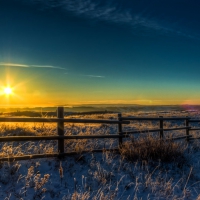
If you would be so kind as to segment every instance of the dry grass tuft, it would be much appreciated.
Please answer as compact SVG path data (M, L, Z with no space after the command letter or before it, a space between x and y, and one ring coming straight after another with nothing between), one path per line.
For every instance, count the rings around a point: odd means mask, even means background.
M175 142L172 140L161 140L152 136L147 136L149 137L141 137L136 140L128 141L124 143L120 150L121 155L125 157L127 159L131 161L138 161L136 160L143 161L152 161L171 162L179 162L180 164L185 162L186 160L184 153L186 149L186 145L184 145L180 143Z

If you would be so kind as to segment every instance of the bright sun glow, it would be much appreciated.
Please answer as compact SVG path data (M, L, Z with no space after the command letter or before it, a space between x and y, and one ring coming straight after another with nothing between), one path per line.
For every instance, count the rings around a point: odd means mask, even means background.
M8 95L12 94L12 89L10 87L6 87L5 89L4 87L4 94Z

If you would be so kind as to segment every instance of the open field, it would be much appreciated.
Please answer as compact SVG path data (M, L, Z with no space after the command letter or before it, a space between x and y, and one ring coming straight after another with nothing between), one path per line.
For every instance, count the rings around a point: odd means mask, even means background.
M199 90L200 80L199 76L200 72L200 13L199 9L200 1L148 0L0 0L0 189L0 200L200 200L200 94Z
M124 139L124 146L118 151L105 151L97 153L92 152L93 149L98 149L107 148L114 149L118 147L118 139L97 139L71 140L65 141L65 152L76 151L77 155L70 155L60 160L56 158L35 159L31 160L11 162L7 161L0 164L0 199L7 199L82 199L80 200L89 199L101 200L110 199L200 199L200 176L199 169L200 149L198 140L188 143L183 140L176 142L171 141L161 143L157 142L158 136L158 132L133 135L135 138L128 139ZM57 151L57 141L41 141L37 142L9 142L0 144L0 157L8 156L29 154L52 153ZM0 134L3 136L13 135L17 136L26 135L57 135L56 124L40 123L1 123L0 130ZM117 125L89 124L81 124L65 123L65 135L102 134L115 134L117 131ZM175 111L173 112L160 112L137 113L137 116L154 117L161 116L188 116L194 118L200 118L199 112L185 112ZM123 125L123 129L127 131L136 129L157 128L158 122L137 121L127 125ZM112 119L117 119L116 113L107 113L109 114L73 115L73 118ZM185 135L185 130L179 130L163 133L168 138L176 136ZM165 121L164 128L183 126L183 122L179 121L175 123ZM199 137L199 131L193 131L193 137ZM136 113L127 113L122 116L136 116ZM88 154L81 152L85 150L91 151ZM198 127L198 122L193 125Z

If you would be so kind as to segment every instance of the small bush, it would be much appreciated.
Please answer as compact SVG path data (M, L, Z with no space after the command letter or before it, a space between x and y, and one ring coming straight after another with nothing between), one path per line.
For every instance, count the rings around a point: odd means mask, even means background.
M120 152L122 156L123 156L127 159L133 161L139 160L140 161L154 161L171 162L178 161L176 162L184 163L186 160L184 154L186 147L186 146L180 143L177 143L171 140L161 140L158 138L154 138L153 136L149 136L147 137L142 137L135 140L125 142L121 148L120 147Z

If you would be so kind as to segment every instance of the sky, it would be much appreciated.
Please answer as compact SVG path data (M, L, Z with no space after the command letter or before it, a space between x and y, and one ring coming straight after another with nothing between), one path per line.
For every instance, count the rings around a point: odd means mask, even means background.
M200 82L200 28L199 23L200 19L199 4L197 0L112 0L0 0L0 106L46 106L92 104L130 104L153 105L165 105L200 104L200 94L199 90ZM11 95L5 94L4 88L9 86L12 90Z

